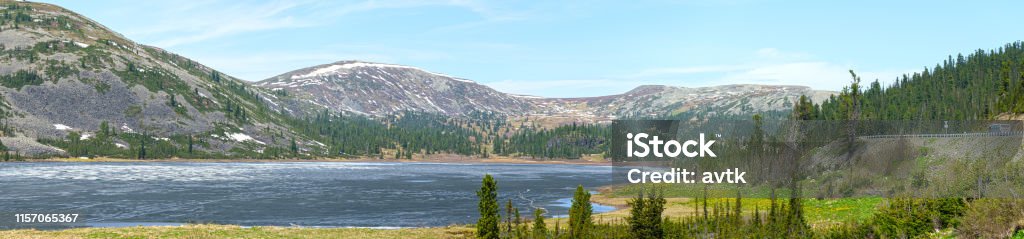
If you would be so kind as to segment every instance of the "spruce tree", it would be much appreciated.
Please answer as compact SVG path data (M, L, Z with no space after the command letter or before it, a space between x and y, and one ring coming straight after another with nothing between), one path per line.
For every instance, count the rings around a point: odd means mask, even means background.
M100 128L99 133L99 138L104 139L110 135L110 129L109 125L107 121L102 121L99 127Z
M583 188L581 184L577 188L573 198L569 213L570 216L569 221L569 230L570 238L588 238L590 235L590 230L593 224L591 216L592 214L592 206L590 202L590 193Z
M533 238L547 238L547 232L546 225L544 221L543 213L542 209L538 208L534 210Z
M506 204L505 211L506 209L505 214L504 227L505 235L509 237L512 235L513 229L513 213L514 209L511 199L508 199Z
M293 155L297 155L298 153L298 146L296 141L294 137L291 139L290 149Z
M524 229L522 225L522 219L519 211L518 208L513 208L514 224L515 230L515 234L517 238L523 238L525 233L524 234Z
M488 174L483 177L481 189L477 193L479 200L478 208L480 216L476 225L477 232L476 233L477 238L498 239L500 234L499 223L500 219L498 214L499 212L499 208L497 198L497 187L496 182L492 176Z
M662 228L662 215L666 201L661 193L656 193L653 188L646 198L642 190L637 197L628 202L631 207L631 213L628 222L630 226L631 238L660 238L664 237L664 232Z
M148 136L148 135L144 133L141 138L140 141L140 148L138 152L137 159L145 159L146 157L146 139Z

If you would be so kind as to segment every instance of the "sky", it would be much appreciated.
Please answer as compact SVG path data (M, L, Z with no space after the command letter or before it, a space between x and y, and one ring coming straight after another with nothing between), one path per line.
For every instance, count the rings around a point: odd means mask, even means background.
M979 49L993 49L1024 38L1018 24L1024 21L1024 1L837 1L679 0L649 1L486 1L464 0L248 1L226 0L163 1L112 0L107 1L45 0L85 15L139 43L164 48L244 80L258 81L296 69L343 60L357 60L408 65L475 81L503 92L551 97L597 96L622 93L637 86L653 84L690 87L736 84L804 85L823 90L839 90L850 82L849 70L855 70L866 81L880 80L885 85L901 74L915 72L935 66L950 55L967 54Z

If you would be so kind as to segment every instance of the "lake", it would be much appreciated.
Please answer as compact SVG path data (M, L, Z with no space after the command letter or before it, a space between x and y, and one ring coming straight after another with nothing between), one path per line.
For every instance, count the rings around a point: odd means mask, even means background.
M611 166L582 165L403 163L294 162L282 163L210 163L164 162L58 163L0 163L0 216L13 218L15 213L79 213L84 226L173 225L184 223L212 223L251 226L269 225L280 226L337 227L419 227L474 223L478 217L476 191L485 172L497 179L502 211L506 200L512 199L524 217L532 214L533 208L545 208L549 217L566 215L576 184L591 190L611 183ZM0 228L39 227L10 223L11 219L3 218ZM609 206L594 205L595 213L613 210Z

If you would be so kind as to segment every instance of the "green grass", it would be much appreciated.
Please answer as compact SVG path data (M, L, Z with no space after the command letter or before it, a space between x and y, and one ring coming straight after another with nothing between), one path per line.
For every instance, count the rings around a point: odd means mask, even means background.
M878 197L864 197L860 198L817 199L807 197L802 201L803 205L805 218L807 222L815 227L831 226L845 223L860 222L866 221L876 212L878 207L885 199ZM749 213L758 210L763 213L767 212L771 206L770 190L762 187L739 187L727 185L708 186L708 203L709 207L716 205L735 204L736 189L744 191L741 202L743 213ZM670 187L664 187L665 198L693 198L699 195L703 195L703 186L697 185L674 185ZM642 188L637 185L615 186L608 195L612 197L628 198L636 196L636 192ZM693 203L677 204L667 204L666 207L702 207L700 200L695 200L697 206ZM776 189L776 194L779 202L786 201L787 190Z
M876 197L870 198L854 198L832 199L822 199L824 200L808 199L803 201L805 212L805 217L807 221L819 226L834 225L841 223L859 222L863 222L870 218L877 209L878 205L882 203L884 199Z
M740 197L747 198L770 198L772 193L770 188L763 186L739 186L726 184L672 184L658 188L663 191L666 198L692 198L703 197L706 185L707 195L708 198L736 198L738 190L741 193ZM611 196L616 197L635 197L639 191L645 189L645 185L641 184L627 184L625 185L616 185L613 190ZM785 189L776 189L775 194L777 198L783 198L788 197L789 190Z

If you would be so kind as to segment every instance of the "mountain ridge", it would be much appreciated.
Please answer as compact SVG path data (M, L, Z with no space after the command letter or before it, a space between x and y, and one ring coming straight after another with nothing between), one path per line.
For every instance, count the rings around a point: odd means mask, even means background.
M418 67L356 60L343 60L294 70L254 83L254 85L273 91L286 91L295 96L288 111L309 111L310 104L341 112L349 112L366 115L381 116L410 110L431 112L452 116L471 114L475 112L496 112L511 116L536 115L551 115L561 117L580 117L597 116L606 120L625 116L648 115L659 111L670 112L682 112L694 107L715 106L711 100L725 100L727 104L736 104L751 97L758 101L774 101L770 103L744 106L755 111L769 111L788 110L787 102L792 102L803 93L815 100L823 100L836 92L815 90L807 86L739 84L702 87L685 87L661 85L642 85L620 94L586 97L545 97L502 92L471 80L433 72ZM639 101L668 98L653 108L628 103L630 96ZM448 86L457 85L463 87L457 93L447 92ZM708 99L692 95L696 92L719 96ZM447 104L437 105L437 101L443 101ZM679 105L673 105L683 101L690 102ZM731 95L720 95L730 91ZM739 109L730 113L741 113Z

